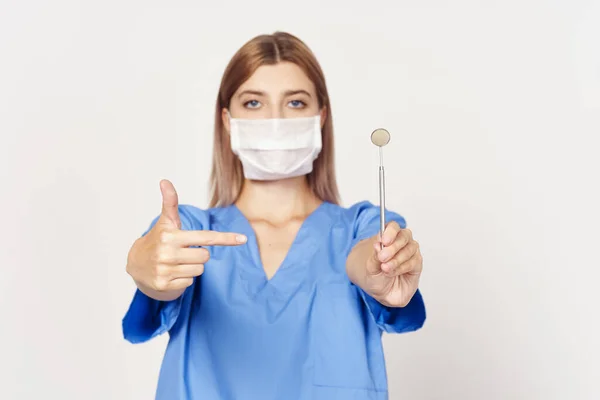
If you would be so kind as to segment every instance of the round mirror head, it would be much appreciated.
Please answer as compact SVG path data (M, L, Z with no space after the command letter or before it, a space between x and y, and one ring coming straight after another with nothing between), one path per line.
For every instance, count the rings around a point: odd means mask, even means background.
M390 135L389 133L386 129L380 128L372 132L371 137L371 142L377 146L382 147L388 144L390 140Z

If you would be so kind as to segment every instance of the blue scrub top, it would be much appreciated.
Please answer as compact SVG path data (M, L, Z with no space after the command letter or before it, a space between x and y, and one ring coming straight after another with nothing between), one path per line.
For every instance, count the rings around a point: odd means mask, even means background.
M425 307L419 290L404 308L385 307L349 281L345 269L347 255L357 242L379 232L379 207L363 201L348 208L325 202L309 215L301 227L284 261L273 277L268 281L264 272L255 235L249 222L236 206L203 210L187 205L178 206L183 230L211 230L242 233L248 236L247 244L232 247L218 246L210 248L211 257L205 266L205 272L176 300L165 302L153 300L137 290L123 321L124 338L133 343L144 342L168 331L170 338L161 367L156 395L159 400L199 399L232 400L321 400L382 400L388 398L386 370L381 338L381 332L400 333L418 330L425 321ZM387 221L395 220L404 228L406 221L396 213L386 212Z

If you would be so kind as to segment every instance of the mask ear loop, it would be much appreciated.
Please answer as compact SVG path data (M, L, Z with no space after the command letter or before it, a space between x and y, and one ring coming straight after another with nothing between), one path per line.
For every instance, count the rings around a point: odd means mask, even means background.
M314 131L318 133L315 136L315 140L317 140L317 146L315 146L315 153L313 156L313 162L317 158L320 153L321 153L323 145L323 130L321 126L321 117L320 112L315 118L315 124Z

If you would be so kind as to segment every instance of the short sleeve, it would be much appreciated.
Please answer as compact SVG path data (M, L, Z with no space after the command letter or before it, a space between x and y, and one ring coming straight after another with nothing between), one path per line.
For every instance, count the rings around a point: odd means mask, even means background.
M358 287L359 292L372 316L379 327L384 331L390 333L404 333L420 329L424 324L426 317L426 312L424 302L420 290L417 290L408 304L404 307L392 307L384 306L359 287ZM354 218L352 248L359 242L378 234L380 229L380 208L368 202L361 202L350 208ZM393 221L397 222L402 229L407 227L406 219L393 211L385 210L386 223Z
M178 298L170 301L160 301L151 298L136 288L133 298L125 315L122 321L122 330L124 338L131 343L143 343L170 330L178 320L184 299L193 289L195 282ZM180 218L183 230L200 229L193 223L194 219L186 206L180 204L179 209ZM141 236L145 236L157 222L159 217L156 217L151 223L149 227Z

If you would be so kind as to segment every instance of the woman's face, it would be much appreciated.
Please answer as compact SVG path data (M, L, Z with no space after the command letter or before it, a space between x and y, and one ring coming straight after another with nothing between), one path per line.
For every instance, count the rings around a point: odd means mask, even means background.
M261 66L255 72L233 95L230 102L229 112L233 118L250 119L283 118L310 117L322 112L321 117L325 116L324 110L320 110L318 102L316 90L313 83L297 65L289 62L282 62L277 64ZM223 109L223 121L228 131L227 109Z

